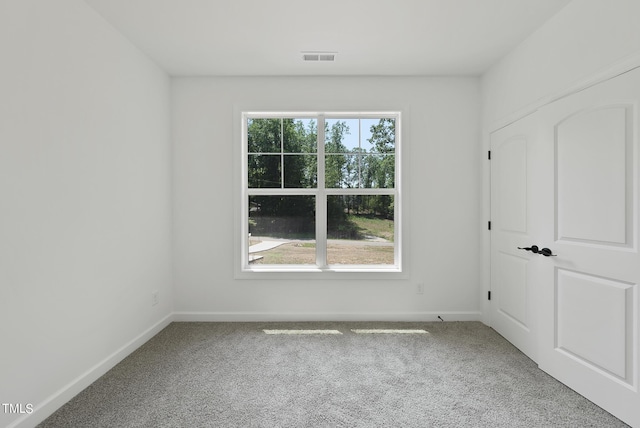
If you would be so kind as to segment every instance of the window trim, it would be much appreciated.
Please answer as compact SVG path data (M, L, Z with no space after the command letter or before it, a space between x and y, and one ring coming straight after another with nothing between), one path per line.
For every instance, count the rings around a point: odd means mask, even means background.
M402 260L402 203L401 198L402 156L402 111L331 111L321 112L299 111L259 111L243 110L238 112L241 124L239 137L240 143L239 157L234 162L239 166L240 200L235 203L239 211L239 225L240 235L236 237L236 247L235 270L237 279L255 279L264 273L264 278L275 279L316 279L337 278L350 277L355 274L361 279L376 279L405 277ZM317 119L317 141L316 154L318 158L318 185L324 179L325 157L325 148L324 121L328 119L366 119L395 118L395 188L325 188L324 183L316 188L248 188L248 128L247 123L249 118L276 118ZM247 198L251 195L311 195L316 196L316 265L251 265L248 259L249 235ZM394 199L394 265L330 265L326 263L327 225L327 197L331 195L392 195Z

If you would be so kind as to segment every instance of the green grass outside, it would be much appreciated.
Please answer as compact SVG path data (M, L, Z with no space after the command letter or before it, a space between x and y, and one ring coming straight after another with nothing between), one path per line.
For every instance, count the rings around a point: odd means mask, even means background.
M361 235L370 235L386 239L391 242L394 242L394 221L391 220L374 217L355 215L349 215L348 220L356 224Z
M334 237L329 233L329 239L349 239L364 240L366 235L385 239L390 242L394 242L394 222L395 221L366 215L359 215L351 214L347 216L346 221L342 223L342 227L348 231L346 235L348 238L344 235L339 238ZM260 236L271 236L277 238L296 240L315 239L314 234L291 233L275 232L270 233L265 231L257 232Z

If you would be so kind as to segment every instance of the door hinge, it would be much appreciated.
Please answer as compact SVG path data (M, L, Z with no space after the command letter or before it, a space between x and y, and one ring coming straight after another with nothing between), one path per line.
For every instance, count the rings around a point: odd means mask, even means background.
M491 230L491 221L488 221L488 230Z
M488 151L488 160L491 160L491 151Z
M491 291L488 291L488 300L491 300Z

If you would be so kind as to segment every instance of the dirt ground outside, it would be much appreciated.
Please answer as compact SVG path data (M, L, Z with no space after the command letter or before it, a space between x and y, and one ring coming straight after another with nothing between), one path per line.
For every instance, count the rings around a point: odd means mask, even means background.
M337 241L330 240L327 245L327 263L332 264L383 264L394 265L394 243L358 241ZM315 265L316 261L315 257L316 253L315 243L311 242L298 241L287 243L267 251L253 254L263 257L251 264L306 264ZM255 245L261 241L252 239L250 245Z

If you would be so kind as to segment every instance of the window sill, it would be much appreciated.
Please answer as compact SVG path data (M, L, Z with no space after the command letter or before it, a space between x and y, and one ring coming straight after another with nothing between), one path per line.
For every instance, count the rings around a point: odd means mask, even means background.
M235 279L266 280L298 280L302 279L307 280L317 280L364 279L368 280L373 279L383 280L396 279L407 279L407 274L397 267L381 267L363 266L337 267L328 267L323 269L315 267L305 267L279 266L277 267L248 268L236 272Z

